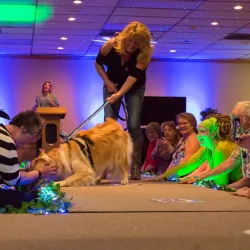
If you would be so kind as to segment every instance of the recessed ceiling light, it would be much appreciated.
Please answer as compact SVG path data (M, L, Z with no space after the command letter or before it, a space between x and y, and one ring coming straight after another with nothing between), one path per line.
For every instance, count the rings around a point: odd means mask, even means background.
M67 19L69 20L67 21L75 21L77 19L73 17L71 17Z
M72 3L77 4L81 4L83 2L79 0L76 0Z
M59 39L63 40L67 40L67 37L62 37Z
M62 47L58 47L58 50L63 50L65 48Z
M172 53L175 53L177 51L173 49L169 51Z
M213 22L210 24L214 26L218 25L218 22Z
M105 40L94 39L91 41L96 42L105 43L107 41Z
M110 37L102 37L102 39L107 41L110 40Z
M237 5L233 8L236 10L241 10L243 7L239 5Z

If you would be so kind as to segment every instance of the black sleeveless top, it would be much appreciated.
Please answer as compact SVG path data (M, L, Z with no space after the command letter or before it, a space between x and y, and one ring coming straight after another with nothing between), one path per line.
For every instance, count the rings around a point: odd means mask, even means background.
M125 82L129 75L130 75L129 72L136 66L137 62L137 57L140 51L136 51L129 59L124 65L121 65L121 55L120 55L116 52L114 48L112 48L109 53L105 56L104 63L107 67L107 71L106 73L110 81L111 81L115 84L117 84L117 89L119 90ZM146 69L142 72L144 72L143 77L142 77L136 81L128 92L133 92L139 89L140 87L145 86L146 80Z

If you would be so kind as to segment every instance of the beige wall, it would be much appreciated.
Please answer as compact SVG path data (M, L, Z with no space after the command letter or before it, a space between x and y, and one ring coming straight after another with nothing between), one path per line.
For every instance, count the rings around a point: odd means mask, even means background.
M46 80L50 80L53 85L54 91L61 105L66 107L68 112L63 124L63 130L69 132L72 130L99 107L102 103L102 82L95 71L94 64L94 60L89 58L67 59L10 58L4 57L0 57L0 85L1 89L0 98L0 108L4 108L12 116L18 112L32 107L36 96L40 93L42 84ZM151 96L187 96L187 112L193 112L199 119L199 112L203 109L209 107L217 108L219 111L229 113L235 102L242 100L250 100L250 64L246 63L226 63L204 62L158 61L153 61L149 67L147 73L147 84L146 95ZM103 113L100 113L87 127L102 121ZM166 112L169 107L165 107L162 111Z

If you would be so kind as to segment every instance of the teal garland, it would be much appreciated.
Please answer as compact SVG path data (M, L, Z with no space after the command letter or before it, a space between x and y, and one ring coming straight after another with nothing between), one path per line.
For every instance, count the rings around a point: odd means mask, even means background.
M29 202L22 202L21 208L14 208L13 206L9 205L5 206L5 208L0 210L0 213L6 213L10 214L23 213L38 214L61 213L67 213L69 208L72 206L71 202L70 202L72 198L68 199L65 194L65 193L61 191L60 185L53 182L50 182L46 184L42 184L38 189L38 198Z
M237 190L229 188L227 185L217 185L215 181L213 180L202 180L204 181L199 181L194 184L194 185L201 186L208 188L215 189L215 190L219 190L227 192L234 192Z

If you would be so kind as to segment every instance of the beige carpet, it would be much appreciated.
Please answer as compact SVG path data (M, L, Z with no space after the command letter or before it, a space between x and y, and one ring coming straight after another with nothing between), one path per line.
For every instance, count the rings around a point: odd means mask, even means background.
M63 250L131 250L159 250L163 249L178 250L250 250L250 235L246 234L250 227L250 213L209 213L205 212L197 213L192 212L188 213L178 213L166 212L164 213L145 213L123 214L79 214L57 215L40 216L30 215L0 215L0 245L2 250L54 250L58 249Z
M108 183L93 187L73 188L64 188L68 196L72 195L74 204L73 213L61 215L0 215L0 245L2 250L25 250L29 249L36 250L113 250L156 250L160 249L185 250L250 250L250 199L236 197L224 192L188 185L181 185L169 183L147 183L143 182L139 185L135 182L127 186L115 186ZM166 202L151 201L153 199L167 199Z
M71 211L74 212L128 212L171 211L250 211L250 199L236 197L229 193L191 185L182 185L174 183L160 183L134 182L126 186L118 185L117 186L107 182L98 186L77 188L65 188L63 189L68 195L73 197L72 201L74 205Z

